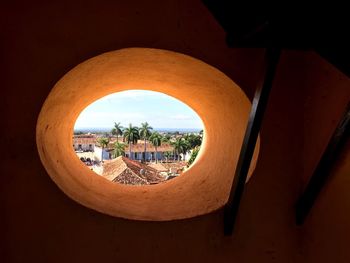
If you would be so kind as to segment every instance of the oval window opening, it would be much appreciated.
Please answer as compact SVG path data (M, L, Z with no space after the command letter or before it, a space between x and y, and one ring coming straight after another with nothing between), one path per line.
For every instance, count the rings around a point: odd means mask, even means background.
M128 90L108 95L92 103L81 112L75 123L73 138L73 148L77 156L88 168L104 178L112 182L129 185L150 185L162 183L178 177L192 165L199 153L203 137L203 124L201 119L189 106L174 98L159 92L144 90Z
M47 97L38 117L36 132L37 149L41 160L48 174L55 184L70 198L87 207L112 216L140 220L163 221L188 218L209 213L224 206L229 197L234 172L237 164L251 106L250 101L239 87L223 73L211 66L195 58L171 51L143 48L128 48L101 54L80 64L63 76L55 85ZM98 146L102 149L97 141L98 137L116 140L116 135L111 132L116 122L128 129L130 124L137 127L146 122L153 127L152 131L162 132L159 128L165 129L152 120L148 112L160 103L152 103L147 107L143 107L140 114L146 117L136 121L130 120L130 115L138 104L138 100L147 96L132 95L133 100L117 110L128 109L124 114L115 114L107 103L101 112L111 112L108 124L98 126L106 129L101 134L85 129L94 126L92 112L88 116L85 128L81 122L82 115L92 109L88 105L104 96L117 92L121 95L126 91L133 93L149 91L150 90L171 96L191 107L199 117L200 126L180 126L179 119L187 119L186 115L169 104L155 110L156 116L166 113L170 109L174 110L173 114L166 115L166 120L173 124L171 132L177 132L182 136L180 128L196 128L197 132L204 128L204 136L200 151L193 164L186 168L173 179L162 181L150 186L151 183L134 186L106 179L101 175L97 175L86 162L93 163L94 159L87 157L81 162L74 150L74 125L77 133L81 132L81 142L95 134L95 145L85 142L85 150L82 145L77 151L87 154L95 153ZM248 176L251 176L255 168L259 151L259 140L256 145ZM166 163L166 159L156 163L155 159L149 162L156 165ZM100 122L104 119L96 113L95 119ZM118 142L123 143L123 135L118 135ZM104 164L114 160L113 149L111 160L104 160ZM130 160L138 165L143 165L142 161ZM128 153L128 144L124 148L124 154Z

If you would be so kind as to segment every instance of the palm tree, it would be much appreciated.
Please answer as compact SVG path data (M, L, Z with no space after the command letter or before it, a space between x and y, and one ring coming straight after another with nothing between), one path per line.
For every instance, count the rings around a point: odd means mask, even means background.
M126 140L129 145L129 158L132 159L133 159L132 157L131 148L131 144L136 144L139 138L140 138L138 128L134 126L130 123L128 128L124 128L123 133L123 139Z
M101 154L101 162L103 162L103 152L104 148L108 146L109 142L109 139L105 137L102 137L98 139L98 141L102 149Z
M115 121L114 123L114 127L111 131L112 135L116 135L117 137L117 143L118 141L118 137L119 135L123 135L123 131L122 130L123 128L120 124L120 122L116 123Z
M121 156L125 154L125 144L123 143L119 143L121 142L116 141L114 145L114 149L113 153L115 158L119 156Z
M164 153L165 158L166 156L166 160L168 163L168 160L172 153L169 151L168 151Z
M153 129L146 121L145 123L141 123L141 128L139 129L139 133L141 138L144 139L144 151L143 162L145 162L146 158L146 142L147 140L151 135L152 134L151 131Z
M157 132L155 132L149 137L151 138L149 138L151 142L155 148L156 154L156 164L157 162L157 147L159 147L161 145L162 141L162 135Z
M189 143L183 138L177 138L175 142L172 143L175 151L177 153L178 157L178 161L180 161L180 155L181 153L184 154L189 150Z
M169 144L172 146L173 146L172 156L173 158L172 159L175 163L176 158L176 154L175 145L176 139L172 138L173 139L169 140Z
M167 134L162 137L162 142L166 143L170 143L171 137L171 135Z
M200 135L196 135L191 133L192 134L187 134L184 136L185 140L189 143L190 148L193 149L201 145L202 141L202 137Z

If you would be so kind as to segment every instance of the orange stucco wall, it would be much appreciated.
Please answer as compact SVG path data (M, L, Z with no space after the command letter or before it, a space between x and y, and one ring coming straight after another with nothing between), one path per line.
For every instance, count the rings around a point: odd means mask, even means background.
M40 157L49 175L64 192L75 200L98 211L122 218L148 220L170 220L188 218L208 213L223 207L229 195L235 169L248 120L251 104L243 92L235 83L213 67L191 57L177 53L158 49L128 48L105 53L80 64L64 76L53 88L45 102L38 118L36 139ZM114 92L137 88L162 92L181 100L196 111L202 119L204 127L204 135L201 150L193 165L178 178L155 185L137 187L112 183L88 169L76 158L71 146L71 136L76 118L85 107L97 99ZM252 173L256 164L260 144L258 139L252 160L248 178Z
M301 253L306 262L314 263L319 262L339 262L344 263L349 262L349 258L350 228L350 200L349 196L350 180L350 143L347 143L344 151L337 162L336 166L333 170L333 175L319 197L305 224L301 229L302 239L301 238L302 248Z
M294 204L310 175L304 172L315 164L309 157L319 153L319 149L307 144L314 134L324 134L313 138L315 145L320 145L333 126L333 121L329 122L329 117L336 122L346 97L349 98L349 80L311 51L284 51L281 60L261 131L260 157L255 171L244 193L234 235L230 237L223 237L223 215L221 210L202 216L190 219L165 222L150 222L126 220L105 215L86 208L71 200L52 182L41 163L36 149L35 134L36 121L43 102L56 82L73 67L89 58L108 51L134 46L166 49L190 55L218 68L231 78L252 98L260 68L263 52L259 49L229 49L224 45L225 33L199 1L141 1L135 3L116 1L86 1L82 3L62 0L41 2L9 1L2 6L0 16L2 32L0 69L2 92L0 107L1 116L6 116L2 124L1 145L6 151L1 152L2 168L0 179L0 221L1 239L0 254L1 262L231 262L331 262L350 262L350 254L346 248L349 238L348 202L350 198L350 192L346 190L348 166L340 166L303 228L297 228L294 223ZM323 112L327 121L321 125L317 120L318 112ZM324 101L331 99L329 112L324 109ZM320 96L319 89L321 84L326 94Z
M334 262L345 263L350 261L350 255L348 245L350 241L350 169L350 144L347 143L332 172L332 176L322 190L314 206L304 224L300 229L300 249L302 257L306 262L314 263L319 262ZM314 69L304 78L305 84L309 87L305 90L304 119L303 170L301 190L304 188L312 173L321 155L326 146L324 142L329 140L346 108L348 102L350 102L350 80L321 58L310 54L306 64L307 68Z

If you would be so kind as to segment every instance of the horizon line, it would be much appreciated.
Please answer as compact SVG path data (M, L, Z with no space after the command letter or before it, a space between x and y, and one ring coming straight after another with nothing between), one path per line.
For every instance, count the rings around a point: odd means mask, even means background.
M198 128L193 127L189 128L172 128L161 127L157 127L152 129L153 130L176 130L203 130L203 128L202 127ZM87 130L91 129L96 130L100 129L107 130L111 130L114 128L106 127L78 127L73 129L74 131L81 130ZM135 127L139 127L137 126L132 126Z

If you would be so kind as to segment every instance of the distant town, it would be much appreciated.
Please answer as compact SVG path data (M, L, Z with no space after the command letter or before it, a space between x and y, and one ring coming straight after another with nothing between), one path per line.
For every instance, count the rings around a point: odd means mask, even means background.
M148 185L161 183L179 176L193 163L199 152L203 136L203 130L193 129L153 129L147 122L141 123L140 127L134 126L130 123L127 127L123 127L120 123L116 123L109 129L100 129L96 128L84 129L75 129L73 137L73 147L78 157L86 166L99 175L113 182L130 185Z

